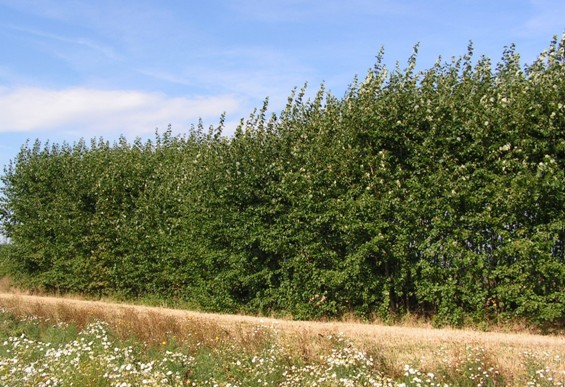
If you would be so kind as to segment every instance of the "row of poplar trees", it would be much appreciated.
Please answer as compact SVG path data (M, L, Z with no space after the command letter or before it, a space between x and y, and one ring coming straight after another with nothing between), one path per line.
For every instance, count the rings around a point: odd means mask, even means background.
M223 118L218 126L206 130L200 123L183 136L172 136L170 129L149 141L121 139L113 143L99 139L71 144L27 143L4 172L1 204L2 228L11 241L8 260L13 277L26 285L55 291L130 297L150 296L180 300L206 310L255 313L283 313L299 318L337 317L346 313L383 318L411 313L430 316L438 323L459 324L466 321L525 320L538 324L564 324L565 315L565 36L555 39L533 64L523 66L513 46L507 47L497 65L485 57L474 58L471 44L466 55L421 71L416 70L417 48L405 68L388 69L382 62L382 51L364 80L355 80L341 99L322 89L309 99L304 88L291 94L286 108L277 114L268 114L267 103L242 122L232 136L223 135Z

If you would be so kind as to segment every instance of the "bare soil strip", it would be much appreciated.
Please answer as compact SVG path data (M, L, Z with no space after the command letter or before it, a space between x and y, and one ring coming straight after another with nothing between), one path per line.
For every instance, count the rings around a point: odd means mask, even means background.
M388 326L365 323L293 321L288 320L235 315L204 313L183 310L67 298L0 293L0 306L9 307L17 305L21 308L27 306L32 311L34 307L53 308L62 307L74 309L78 312L104 311L104 315L123 316L134 314L148 316L160 316L172 318L180 322L193 321L216 324L227 332L232 332L261 325L272 327L300 342L307 342L317 337L342 333L362 348L377 347L392 365L400 367L405 363L425 368L436 368L438 363L452 364L465 355L469 348L479 348L489 355L502 371L512 372L517 370L525 356L532 355L544 360L545 365L555 371L565 371L565 335L547 336L523 333L484 332L469 330L423 328L419 327Z

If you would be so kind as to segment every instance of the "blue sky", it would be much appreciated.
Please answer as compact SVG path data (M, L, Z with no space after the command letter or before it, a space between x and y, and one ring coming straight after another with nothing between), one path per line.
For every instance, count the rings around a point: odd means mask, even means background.
M565 1L561 0L284 0L217 0L195 1L153 0L0 0L0 167L15 157L20 147L28 138L72 143L82 137L87 139L100 136L112 140L123 134L129 139L151 137L157 127L163 130L171 123L175 133L183 133L201 117L206 124L216 124L222 112L227 112L228 132L268 96L274 112L281 110L291 90L307 82L314 93L323 81L332 93L341 97L356 74L363 77L372 65L380 48L384 47L386 64L392 68L397 61L404 67L415 43L420 42L419 68L432 66L439 55L446 59L464 54L469 40L473 41L477 56L484 54L497 61L506 45L515 43L524 63L531 63L549 44L553 35L561 35L565 28Z

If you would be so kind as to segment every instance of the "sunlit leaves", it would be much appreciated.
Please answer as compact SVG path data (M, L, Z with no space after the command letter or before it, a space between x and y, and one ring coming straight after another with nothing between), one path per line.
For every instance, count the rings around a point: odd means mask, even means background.
M150 141L129 143L123 138L114 144L94 139L88 147L82 141L74 145L26 144L3 177L2 225L14 243L20 270L33 284L53 289L97 293L116 292L130 297L145 294L188 299L202 307L217 310L284 311L301 318L339 315L349 312L365 315L378 314L385 318L408 311L434 315L437 322L459 324L466 320L525 318L537 323L564 323L565 249L564 213L565 197L565 79L564 40L555 39L534 63L524 67L513 45L504 50L501 61L493 66L489 58L474 58L472 43L463 57L444 62L440 59L429 70L417 71L417 47L405 68L386 69L380 52L376 64L360 82L356 78L341 100L322 88L310 98L306 86L293 92L280 115L268 114L268 101L240 123L233 137L222 136L223 116L219 125L205 130L201 122L184 137L172 136L170 130Z

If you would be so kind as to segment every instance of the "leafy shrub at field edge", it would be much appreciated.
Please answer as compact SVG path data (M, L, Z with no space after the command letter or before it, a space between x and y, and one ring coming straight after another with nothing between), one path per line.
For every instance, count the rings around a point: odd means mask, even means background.
M436 324L490 323L523 320L544 328L563 327L565 317L565 36L555 39L534 63L523 67L514 46L507 47L496 67L487 57L474 58L472 44L463 57L416 72L417 47L406 68L387 69L382 63L382 52L363 81L355 80L341 100L322 89L311 99L306 99L306 88L293 92L284 111L268 116L268 102L240 124L233 137L222 136L223 122L206 132L201 123L185 136L172 137L170 129L152 141L128 143L125 137L113 145L101 138L69 144L26 144L2 176L1 216L3 232L13 241L7 255L11 275L20 285L54 291L133 298L147 296L185 301L205 310L256 313L287 313L298 319L341 316L345 314L386 319L408 313L431 317Z

